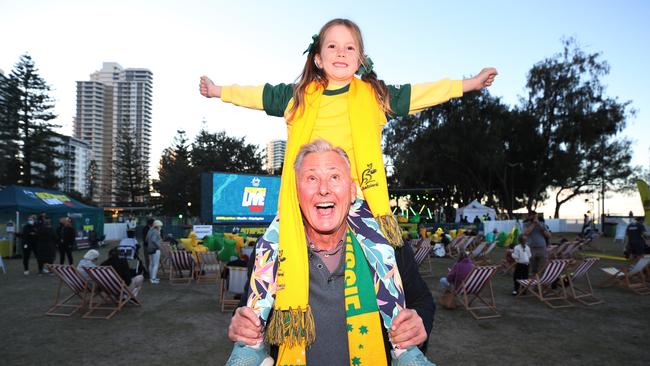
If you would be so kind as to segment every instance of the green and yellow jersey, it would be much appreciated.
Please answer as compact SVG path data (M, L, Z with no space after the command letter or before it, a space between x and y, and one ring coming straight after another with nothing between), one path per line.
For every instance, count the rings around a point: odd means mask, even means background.
M349 85L343 86L330 85L323 93L310 142L319 139L325 139L333 145L343 148L351 159L352 177L357 181L351 130L348 108L348 97ZM433 83L393 85L388 85L390 106L393 113L390 117L398 117L416 113L426 108L448 101L449 99L462 96L462 81L444 79ZM263 110L270 116L284 117L289 109L293 95L293 84L282 84L274 85L266 84L262 86L241 86L235 85L222 87L221 96L222 101L249 108ZM377 122L377 127L381 132L386 121L383 119ZM288 128L291 128L291 121L287 121Z

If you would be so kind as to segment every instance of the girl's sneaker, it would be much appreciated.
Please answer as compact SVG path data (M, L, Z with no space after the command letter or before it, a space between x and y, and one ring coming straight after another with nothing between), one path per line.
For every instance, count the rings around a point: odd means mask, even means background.
M391 350L391 358L392 356L391 366L436 366L435 364L428 360L418 347L413 346L413 347L408 348L406 352L403 352L397 359Z
M258 347L251 347L241 342L236 342L229 358L225 366L273 366L274 362L272 358L267 353L263 343Z

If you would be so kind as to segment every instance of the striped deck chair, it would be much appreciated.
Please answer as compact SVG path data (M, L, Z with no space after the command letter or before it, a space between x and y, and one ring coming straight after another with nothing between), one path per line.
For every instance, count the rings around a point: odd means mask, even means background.
M570 296L577 301L587 306L597 305L603 303L602 299L596 298L593 294L593 290L590 279L588 275L588 272L595 263L599 261L599 258L593 257L589 257L579 262L578 266L573 271L568 277L569 278ZM586 284L582 287L578 287L575 282L578 281L584 277Z
M166 267L167 269L171 268L171 254L173 251L171 246L169 242L161 242L160 250L161 250L160 260L158 268L159 272L162 271L162 275L165 276L166 274Z
M454 290L454 294L460 299L465 309L477 320L500 317L501 315L497 310L491 280L492 277L500 266L475 266L462 283L459 288ZM489 298L480 295L486 286L486 284L489 288L490 292ZM477 305L473 305L474 300L478 300L483 304Z
M469 256L470 256L470 259L474 262L476 258L478 258L485 249L487 245L487 242L482 242L473 249Z
M491 259L490 255L496 246L496 242L494 242L489 245L474 259L474 263L478 265L486 265L491 264Z
M196 280L197 284L218 284L220 276L220 264L216 256L215 252L202 252L198 253L199 261L199 268L196 274Z
M625 287L640 295L650 295L650 288L647 287L644 271L650 264L650 255L646 255L640 258L636 263L629 268L618 269L613 267L605 268L600 268L607 274L607 278L600 283L598 287L605 287L617 284L623 287ZM636 278L639 282L634 282Z
M195 261L193 257L189 252L183 251L171 251L170 256L171 262L169 279L171 284L190 284L195 274ZM184 271L187 271L187 277L184 277Z
M421 277L431 277L434 275L430 256L432 248L431 242L431 238L424 238L421 242L418 248L414 250L414 258L420 270Z
M537 274L534 278L517 280L521 286L519 292L518 297L524 297L527 291L551 308L573 307L574 305L567 300L567 291L562 280L558 281L565 270L570 261L561 259L555 259L549 261L541 277ZM553 289L553 285L557 280L559 288Z
M100 266L98 267L83 267L95 284L91 293L88 310L83 316L83 318L93 318L110 319L128 303L131 303L137 306L142 306L137 297L137 291L132 292L115 270L110 266ZM107 315L96 315L94 313L108 311ZM97 303L93 302L96 296L100 299Z
M248 271L246 267L227 266L228 274L228 279L221 278L220 299L221 312L231 311L235 309L241 301L228 295L239 295L243 296L246 282L248 278Z
M48 270L59 278L59 284L53 306L46 312L46 315L53 316L69 316L86 306L89 291L90 291L88 283L82 275L77 270L73 265L68 265L46 264ZM64 284L72 293L64 299L60 300L62 291ZM68 311L61 311L64 309L68 309Z

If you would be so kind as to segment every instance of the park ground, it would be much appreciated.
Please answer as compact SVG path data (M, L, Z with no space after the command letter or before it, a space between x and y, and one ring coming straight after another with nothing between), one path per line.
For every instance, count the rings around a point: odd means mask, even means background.
M32 274L37 263L31 262L32 275L22 274L22 262L18 259L5 259L7 273L0 276L0 364L13 365L223 365L228 356L232 345L226 335L231 313L220 313L218 305L219 286L215 285L172 285L163 279L159 285L145 284L140 296L142 307L128 306L110 320L84 319L78 314L66 318L44 316L53 302L58 282L54 276ZM615 287L595 289L596 295L604 300L604 304L588 307L577 304L574 308L552 309L533 298L516 298L511 295L512 277L497 274L493 279L497 307L503 317L477 321L463 309L449 310L438 308L428 347L428 357L439 365L649 365L650 359L647 346L650 339L650 296L640 296L627 289ZM432 259L434 276L424 278L435 298L439 295L438 280L454 262L452 258ZM612 243L611 238L600 238L595 242L600 254L621 255L621 245ZM603 259L591 272L592 282L598 283L604 278L600 267L624 265L620 260ZM498 263L504 251L499 248L492 258ZM104 246L100 259L104 260L108 248ZM75 251L75 260L79 260L84 253Z

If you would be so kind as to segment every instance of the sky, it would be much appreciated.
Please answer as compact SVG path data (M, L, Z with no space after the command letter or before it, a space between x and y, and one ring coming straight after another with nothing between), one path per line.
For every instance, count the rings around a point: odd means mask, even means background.
M650 2L641 0L507 1L310 1L146 1L0 0L0 69L8 74L23 53L30 53L46 82L51 86L60 133L72 134L72 119L76 112L76 81L85 80L105 62L116 62L125 68L148 68L154 75L153 103L152 174L156 169L161 151L170 145L177 130L184 129L191 140L202 127L212 132L225 130L229 135L246 138L247 142L263 146L272 139L287 139L283 119L266 116L263 112L248 110L201 97L198 91L199 76L208 75L218 84L256 85L266 83L294 82L306 60L302 53L323 24L334 17L350 18L362 29L367 54L372 57L378 75L390 84L434 81L441 78L460 78L472 76L487 66L497 67L499 74L490 92L510 105L516 105L524 92L526 74L534 64L560 51L562 38L574 37L585 52L600 52L611 68L609 75L602 79L607 88L606 95L630 102L635 114L629 118L623 135L633 141L633 164L648 167L650 163L650 98L648 70L650 63L650 25ZM638 196L613 197L613 212L626 213L631 209L641 215ZM578 211L584 211L584 200L580 199Z

